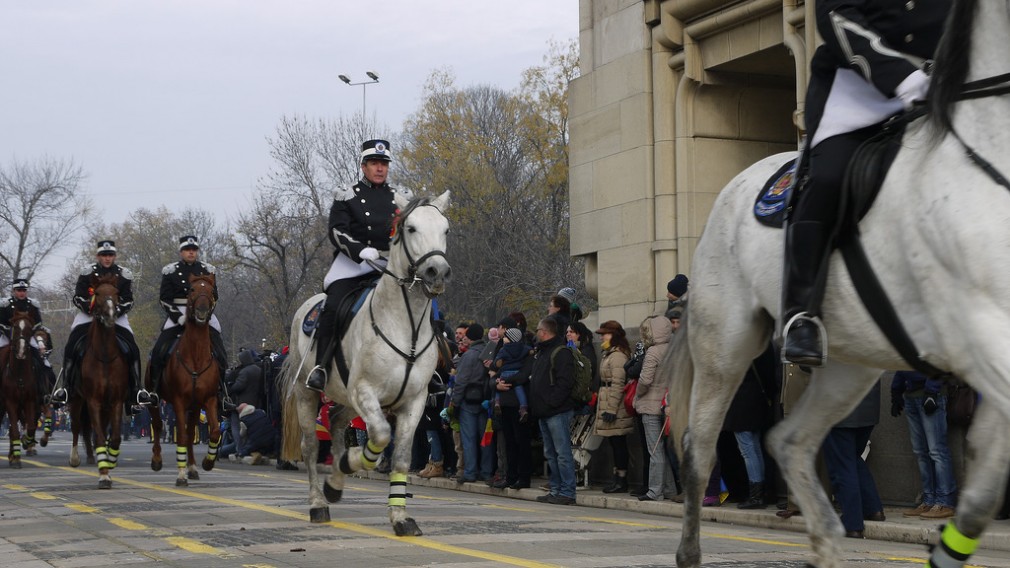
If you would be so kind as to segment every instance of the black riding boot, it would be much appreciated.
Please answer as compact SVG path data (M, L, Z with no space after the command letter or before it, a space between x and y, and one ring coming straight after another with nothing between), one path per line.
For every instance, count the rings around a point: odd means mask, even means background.
M788 225L786 253L786 265L783 295L783 326L796 314L805 313L813 318L820 306L810 306L818 292L818 277L828 242L827 226L823 223L812 221L802 221ZM820 333L817 325L810 321L799 319L790 327L783 346L783 358L793 363L808 366L820 366L822 361L823 347L820 343Z
M150 393L142 387L138 364L132 360L129 365L129 375L131 398L136 404L144 406L149 405L152 401Z
M335 319L334 310L325 305L317 323L316 333L316 366L312 369L306 382L306 387L320 392L324 391L328 378L326 370L334 355L332 341Z
M738 504L738 509L762 509L766 508L764 501L764 483L749 483L749 494L748 499Z

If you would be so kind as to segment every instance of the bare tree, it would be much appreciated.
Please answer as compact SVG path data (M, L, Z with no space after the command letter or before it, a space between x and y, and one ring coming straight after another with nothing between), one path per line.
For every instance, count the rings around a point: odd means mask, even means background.
M0 194L4 195L0 207L0 269L0 274L6 282L15 276L31 278L54 249L84 226L92 211L91 200L80 189L85 177L81 167L72 160L43 157L33 161L20 161L15 158L7 166L0 166Z

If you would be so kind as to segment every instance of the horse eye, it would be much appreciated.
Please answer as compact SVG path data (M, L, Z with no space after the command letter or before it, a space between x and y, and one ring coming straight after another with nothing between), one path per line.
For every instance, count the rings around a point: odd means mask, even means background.
M416 232L416 228L413 226L408 226L407 229L409 233L414 233Z

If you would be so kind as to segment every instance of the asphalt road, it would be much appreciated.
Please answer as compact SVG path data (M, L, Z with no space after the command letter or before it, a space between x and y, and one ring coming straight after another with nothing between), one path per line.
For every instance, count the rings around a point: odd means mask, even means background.
M307 474L225 462L186 488L175 488L175 467L156 473L149 469L150 445L142 441L125 442L111 490L98 490L95 466L68 467L69 436L62 433L36 457L26 458L23 470L8 469L5 458L0 458L0 567L77 567L123 565L148 565L198 567L305 567L508 566L637 567L673 566L680 518L577 506L560 506L439 488L414 486L408 507L424 532L423 537L395 538L386 513L387 484L378 480L350 479L342 501L331 507L333 521L324 525L308 523ZM707 523L702 526L706 567L803 567L809 555L804 534ZM927 554L922 546L866 540L846 540L845 553L849 565L900 567L921 565ZM975 566L1010 566L1010 553L986 550L972 560Z

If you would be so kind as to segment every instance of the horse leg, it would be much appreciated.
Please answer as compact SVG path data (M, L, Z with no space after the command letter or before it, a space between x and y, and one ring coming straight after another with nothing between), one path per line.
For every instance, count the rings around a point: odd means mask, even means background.
M427 398L420 396L402 406L405 411L397 412L397 416L392 464L389 476L389 492L388 505L390 521L397 536L421 536L422 532L414 519L408 516L406 508L407 496L406 488L414 435Z
M14 401L9 399L6 404L9 421L9 436L10 440L9 459L9 468L22 469L22 463L21 459L22 447L19 414Z
M218 414L218 397L215 395L207 399L204 404L206 409L209 429L209 435L208 452L202 463L202 468L206 471L211 471L214 467L217 457L218 449L221 443L222 433L220 425L220 418Z
M151 417L152 439L152 454L151 469L156 472L161 470L163 466L161 443L163 426L160 405L156 403L153 403L147 407Z
M1000 413L998 404L980 404L968 436L969 450L965 453L969 460L967 481L959 496L956 517L948 521L941 531L940 544L933 549L928 566L962 566L977 547L980 536L1002 503L1006 480L1010 471L1010 442L1005 434L1008 426L1006 418Z
M346 452L345 433L349 421L353 416L353 411L347 406L338 406L337 411L330 415L331 454L335 456L342 455ZM341 500L346 476L339 467L335 467L323 485L322 490L327 502L332 504Z
M316 428L316 419L318 412L318 395L308 389L302 388L300 378L296 376L294 388L290 390L288 395L291 399L286 406L286 410L296 416L298 429L301 433L300 448L309 478L309 492L310 522L315 523L329 522L331 518L327 500L319 482L319 475L317 468L319 445L315 432ZM335 485L335 489L342 491L343 484L342 480Z
M43 418L43 428L44 432L39 444L42 447L47 447L50 438L52 434L52 427L53 423L52 412L53 412L51 404L46 404L42 406L40 413Z
M179 487L184 487L188 486L188 480L186 475L187 457L187 447L192 444L191 431L189 424L191 417L179 400L174 400L173 405L175 409L177 422L176 431L176 454L177 476L175 485Z
M195 411L189 418L189 442L186 446L186 477L190 480L199 480L199 474L196 468L195 461L195 454L194 445L196 442L198 434L199 412Z
M115 469L118 463L122 438L122 433L124 406L123 404L117 404L112 406L111 415L111 428L110 436L107 440L107 452L108 456L110 481L111 483L111 470Z
M91 420L92 430L95 436L95 455L99 472L99 489L111 489L112 485L110 473L112 464L109 460L108 445L106 425L109 416L103 415L101 406L98 400L94 399L87 402Z
M839 539L843 536L844 529L816 474L815 460L818 449L830 428L845 417L859 404L879 378L882 371L848 365L830 361L826 367L815 370L812 380L795 407L784 421L771 430L768 437L769 450L777 461L789 487L803 515L819 568L839 568L843 565Z
M362 418L366 423L368 437L364 447L353 447L346 451L340 459L339 467L345 475L362 469L371 470L375 468L377 462L384 450L390 444L392 430L380 405L374 394L369 390L360 388L357 397L358 407Z
M81 422L79 418L81 413L79 408L80 402L74 400L71 404L71 421L72 447L68 465L75 468L79 466L81 462L78 450L78 444L82 428Z

